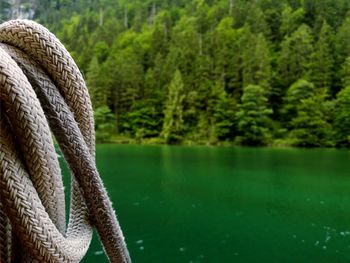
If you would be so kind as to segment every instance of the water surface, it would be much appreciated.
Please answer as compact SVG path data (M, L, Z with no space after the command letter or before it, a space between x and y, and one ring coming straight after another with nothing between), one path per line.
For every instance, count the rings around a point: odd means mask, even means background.
M150 146L106 145L97 145L97 164L118 215L134 263L143 262L159 263L240 262L244 263L263 262L333 263L350 261L350 152L343 150L325 150L225 148ZM97 239L95 238L83 262L107 262Z

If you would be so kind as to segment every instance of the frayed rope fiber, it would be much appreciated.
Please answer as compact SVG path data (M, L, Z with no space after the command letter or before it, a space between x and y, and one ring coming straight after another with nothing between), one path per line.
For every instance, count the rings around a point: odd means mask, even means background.
M110 263L127 263L131 262L124 238L112 206L95 165L95 139L92 107L85 82L78 68L68 52L55 36L42 26L32 21L24 20L14 20L0 24L0 263L25 262L80 262L86 253L91 242L93 227L96 229ZM69 220L66 228L65 209L65 198L61 173L57 155L55 151L52 135L53 133L72 173L72 181Z

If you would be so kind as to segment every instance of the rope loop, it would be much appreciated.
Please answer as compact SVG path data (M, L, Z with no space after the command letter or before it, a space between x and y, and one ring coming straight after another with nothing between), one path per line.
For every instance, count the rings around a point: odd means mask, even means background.
M127 263L131 261L118 221L95 165L95 138L92 106L84 79L74 61L68 52L55 36L42 26L30 20L14 20L0 24L0 263L21 262L80 262L86 253L92 238L93 228L96 228L105 251L110 261L114 263ZM72 181L69 220L66 228L64 192L60 168L53 140L53 134L72 172Z

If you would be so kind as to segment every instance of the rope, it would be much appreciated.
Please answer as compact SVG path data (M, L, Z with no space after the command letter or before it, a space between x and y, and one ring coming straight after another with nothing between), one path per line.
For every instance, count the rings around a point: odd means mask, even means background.
M0 263L17 262L78 262L85 256L91 240L93 228L96 228L110 262L121 263L131 262L120 227L105 189L95 166L95 149L93 114L91 104L85 83L79 70L70 55L56 37L45 28L34 22L26 20L13 20L0 25ZM66 228L64 192L60 168L55 150L51 132L53 133L73 174L68 227Z

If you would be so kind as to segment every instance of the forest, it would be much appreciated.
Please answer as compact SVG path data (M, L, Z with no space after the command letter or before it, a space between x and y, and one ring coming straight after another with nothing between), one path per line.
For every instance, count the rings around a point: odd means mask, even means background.
M322 147L350 147L350 0L142 0L33 0L29 1L0 1L1 21L12 18L15 10L43 24L56 34L70 52L80 68L87 82L94 110L97 142L175 144Z

